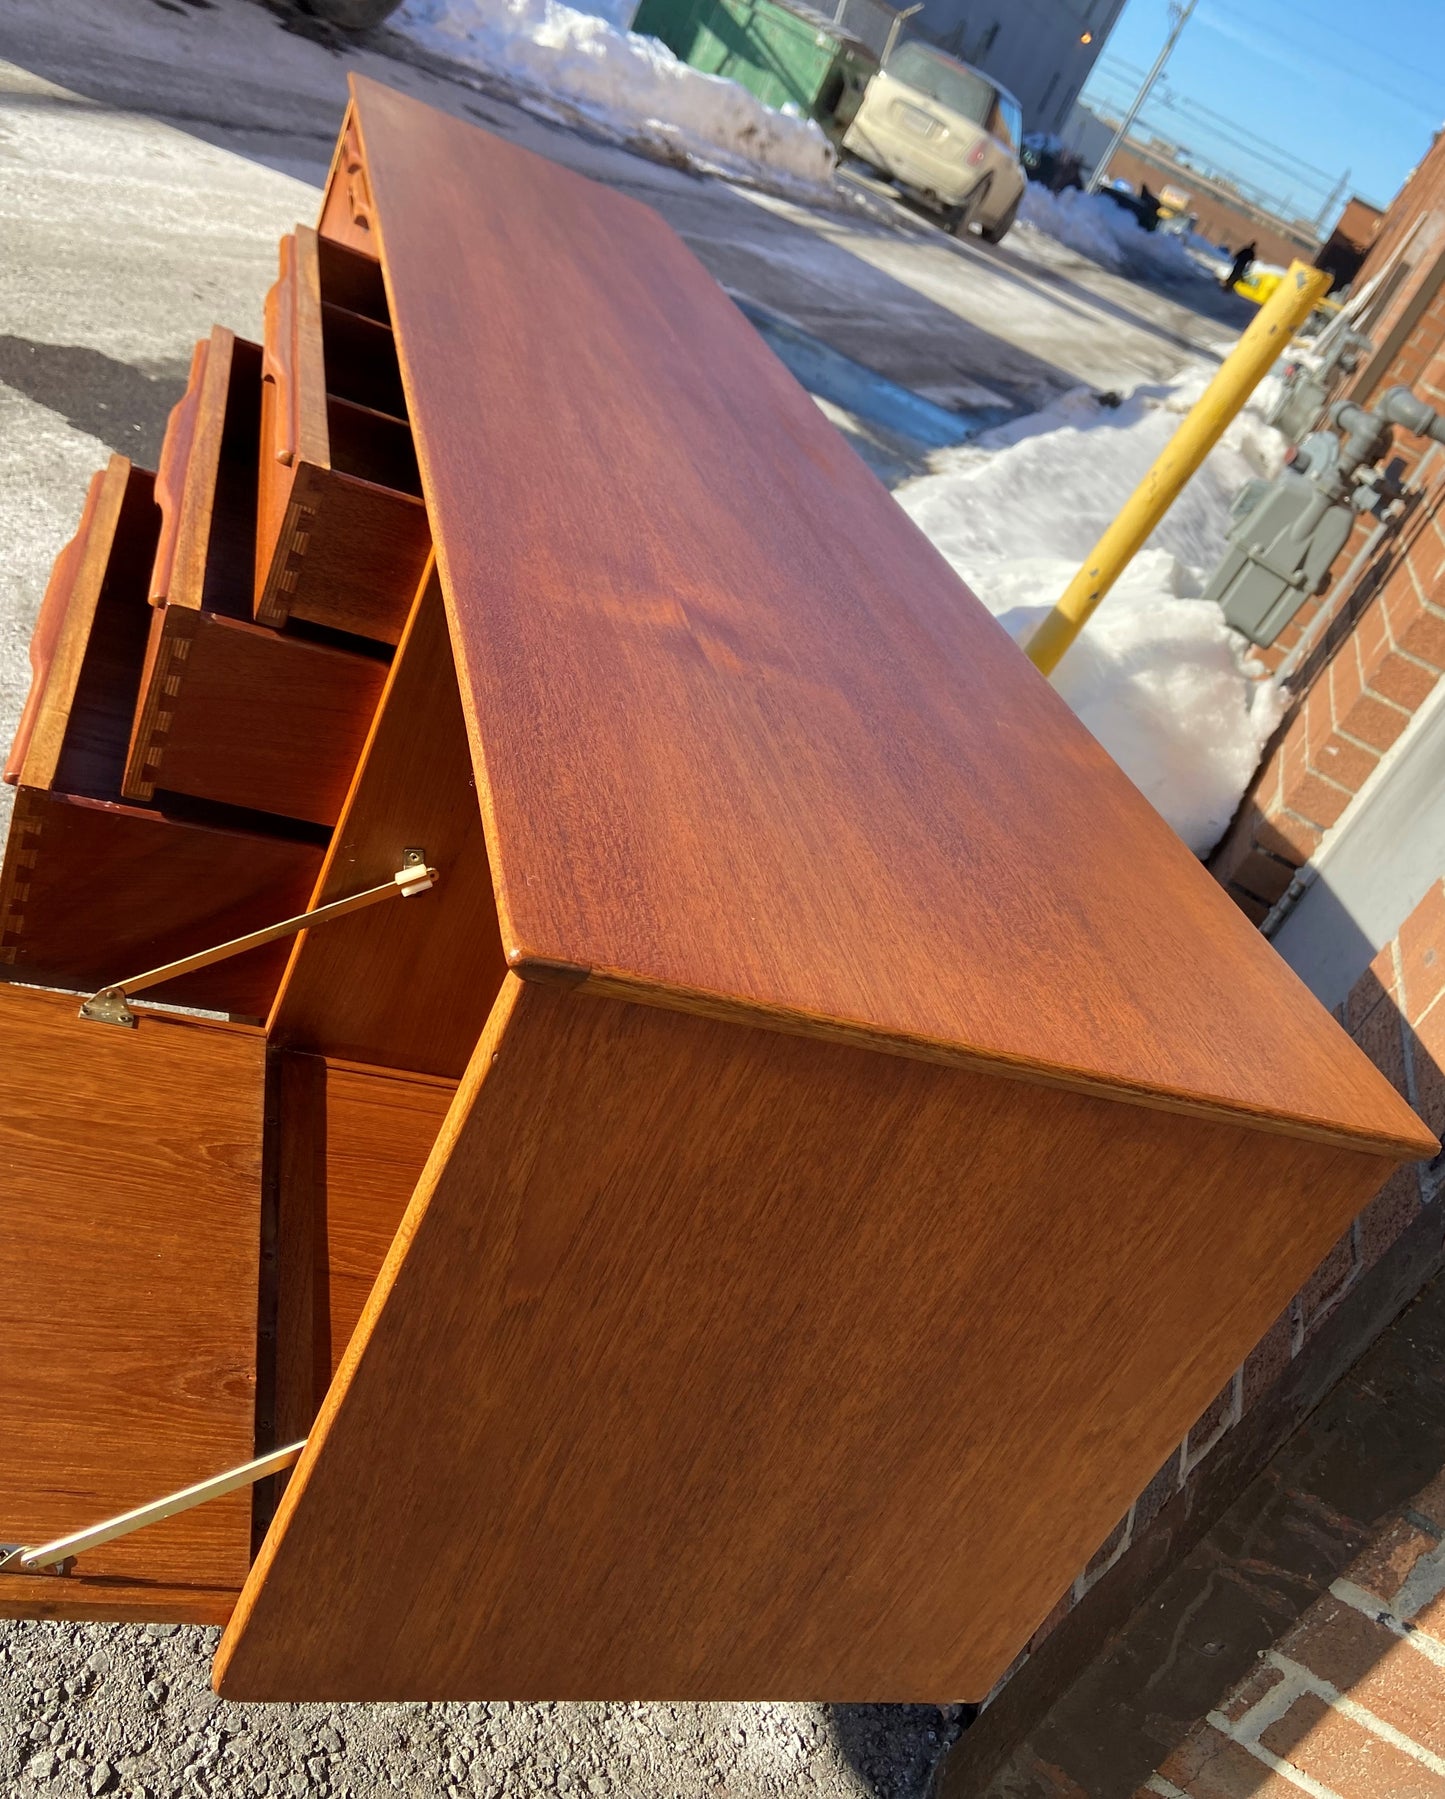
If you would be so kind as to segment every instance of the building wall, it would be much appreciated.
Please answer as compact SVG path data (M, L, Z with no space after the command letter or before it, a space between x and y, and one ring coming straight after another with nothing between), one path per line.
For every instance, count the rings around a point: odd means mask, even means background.
M924 0L923 10L911 20L907 30L982 68L1014 93L1023 107L1027 131L1061 131L1123 6L1124 0ZM1086 32L1092 42L1080 42Z
M1066 146L1076 154L1084 170L1092 170L1106 152L1113 139L1115 127L1107 123L1082 103L1076 103L1060 133Z
M1316 265L1332 275L1334 292L1352 284L1378 235L1385 216L1380 209L1355 196L1349 199L1339 219L1316 260Z
M1109 164L1109 179L1125 179L1134 189L1146 183L1157 196L1166 184L1189 195L1189 210L1196 215L1198 231L1210 241L1236 250L1253 240L1259 260L1286 266L1294 259L1312 260L1318 244L1314 237L1251 206L1241 197L1230 198L1213 193L1202 183L1198 173L1177 162L1164 151L1128 139L1114 155Z

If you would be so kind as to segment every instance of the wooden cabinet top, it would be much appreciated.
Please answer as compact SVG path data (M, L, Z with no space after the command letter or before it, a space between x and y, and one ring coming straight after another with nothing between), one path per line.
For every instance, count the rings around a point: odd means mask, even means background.
M1248 1114L1273 1128L1375 1141L1418 1155L1433 1141L1076 719L842 439L675 233L645 206L371 81L353 77L353 105L453 638L508 961L524 978L584 983L637 999L1198 1108Z

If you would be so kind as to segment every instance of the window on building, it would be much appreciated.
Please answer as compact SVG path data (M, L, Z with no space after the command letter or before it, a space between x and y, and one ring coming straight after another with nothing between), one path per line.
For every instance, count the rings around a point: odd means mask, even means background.
M1044 113L1058 84L1058 74L1056 70L1050 77L1039 103L1039 110L1040 116Z

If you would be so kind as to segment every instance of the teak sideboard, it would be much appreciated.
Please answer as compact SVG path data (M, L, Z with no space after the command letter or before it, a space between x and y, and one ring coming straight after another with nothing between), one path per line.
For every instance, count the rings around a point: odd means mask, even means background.
M286 239L259 346L218 327L198 351L155 476L113 458L57 566L34 639L34 688L6 774L19 789L0 890L0 1130L8 1245L0 1282L0 1538L33 1546L304 1437L292 1471L79 1555L67 1573L0 1572L0 1610L19 1616L225 1622L215 1682L232 1699L659 1698L978 1699L1341 1230L1397 1165L1436 1142L1188 853L860 462L673 232L646 208L468 125L358 78L318 224ZM384 883L407 866L436 868L434 887L165 978L137 1005L130 1029L77 1016L78 996Z

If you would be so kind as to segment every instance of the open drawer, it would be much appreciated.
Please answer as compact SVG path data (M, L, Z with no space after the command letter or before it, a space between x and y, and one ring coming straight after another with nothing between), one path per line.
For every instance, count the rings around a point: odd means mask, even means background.
M373 259L301 228L281 242L280 277L266 299L255 617L268 625L299 619L392 644L398 639L431 545L380 266Z
M122 798L121 781L152 615L146 596L156 552L158 517L149 474L116 455L93 480L77 535L58 557L36 630L33 683L5 776L17 786L14 816L0 876L0 966L11 979L87 990L244 933L304 907L322 861L324 833L196 802L136 803ZM285 964L285 945L267 947L157 988L157 997L255 1018L266 1015Z
M82 1021L70 997L0 985L0 1150L7 1168L7 1234L14 1249L0 1278L0 1367L8 1397L0 1437L0 1535L8 1545L40 1545L241 1465L306 1432L399 1222L451 1098L452 1083L302 1057L274 1057L269 1079L262 1032L153 1012L128 1031ZM231 1612L273 1497L268 1485L241 1489L79 1554L64 1573L0 1571L0 1616L224 1622Z
M164 523L151 596L154 601L122 787L125 797L145 801L171 794L327 826L335 822L385 678L387 653L381 644L360 647L252 623L250 573L254 557L261 385L259 348L217 326L193 367L191 387L169 422L158 488Z
M140 533L151 521L145 517L147 481L143 471L132 471L125 459L116 457L110 469L99 471L92 477L75 536L61 549L54 562L29 644L31 683L4 767L3 780L10 785L18 784L42 710L56 655L65 639L67 657L73 658L78 632L68 624L78 587L97 597L105 579L106 545L113 545L122 513L126 515L134 533L136 517L141 514ZM126 508L131 473L135 475L135 500ZM124 463L124 471L116 471L114 463Z

